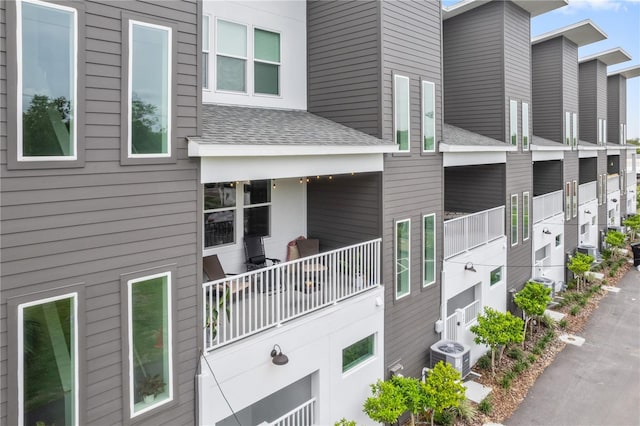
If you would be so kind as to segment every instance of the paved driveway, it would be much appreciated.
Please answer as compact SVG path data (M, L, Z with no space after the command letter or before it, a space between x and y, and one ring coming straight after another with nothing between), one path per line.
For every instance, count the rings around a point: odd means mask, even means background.
M538 379L536 383L518 409L505 424L509 426L522 425L640 425L640 272L632 268L619 283L620 293L610 293L601 300L599 308L594 312L585 328L579 335L587 340L582 347L568 345Z

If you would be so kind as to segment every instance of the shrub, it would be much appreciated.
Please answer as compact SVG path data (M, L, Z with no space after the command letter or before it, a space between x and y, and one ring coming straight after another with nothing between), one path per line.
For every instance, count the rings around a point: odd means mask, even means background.
M462 419L470 423L477 414L477 410L471 403L468 399L464 399L458 406L450 409L454 411L457 418Z
M451 409L447 409L439 413L434 414L433 421L437 424L443 426L451 426L455 423L456 416L455 412Z
M519 343L523 341L524 337L523 328L524 324L523 320L514 316L510 312L503 313L488 307L484 307L484 314L478 315L476 324L471 327L470 331L476 335L473 341L477 344L484 344L489 346L491 350L491 357L492 375L495 375L495 353L498 348L502 348L498 358L499 363L504 348L511 343Z
M580 306L576 305L571 308L570 313L573 316L577 316L581 309Z
M542 349L537 346L533 348L532 353L538 356L540 356L542 353Z
M491 414L493 410L492 400L490 395L486 397L479 403L478 408L481 412L487 415Z
M501 378L500 383L501 387L505 389L510 389L513 379L510 378L506 375L505 375Z
M521 349L517 347L513 347L507 351L507 356L512 359L519 361L523 359L523 353Z
M577 290L581 290L581 284L583 284L585 280L585 273L590 270L591 265L595 259L591 256L580 252L576 252L574 256L570 260L567 266L569 270L573 273L576 278L576 286Z
M555 332L551 329L545 333L545 338L548 338L549 341L555 338Z
M491 368L491 359L489 355L485 354L479 358L476 365L480 368L484 370L487 370Z
M612 247L612 258L614 261L617 259L618 253L617 249L619 249L623 247L625 243L625 235L622 233L614 230L610 230L612 231L607 232L605 239L606 244L610 247Z
M527 357L527 361L531 364L533 364L536 360L537 359L536 355L532 354L529 354Z
M546 328L553 328L556 324L556 322L550 315L546 314L542 316L541 319L542 325L543 323Z
M406 407L401 390L395 386L392 382L379 380L374 384L370 385L373 396L367 398L364 404L363 410L373 421L381 423L395 423L402 414L406 411Z
M614 277L616 273L616 272L617 271L612 268L609 272L609 277Z
M522 360L515 363L513 367L513 371L518 374L520 374L526 370L529 366L529 364L526 360Z
M587 302L587 300L586 299L582 299L578 301L578 305L581 307L582 307L586 306Z
M547 305L551 302L551 288L547 287L540 283L532 282L528 282L523 289L516 293L514 299L514 303L525 313L524 333L526 338L527 326L532 319L538 319L543 315Z
M439 361L421 386L424 393L424 402L422 407L426 407L432 424L434 420L434 415L437 415L448 409L457 407L465 398L465 389L461 381L461 377L459 372L449 364Z
M568 324L566 319L563 319L559 321L558 324L560 328L564 329L566 328Z
M357 426L355 421L351 420L348 420L344 418L343 418L338 421L334 423L334 426Z

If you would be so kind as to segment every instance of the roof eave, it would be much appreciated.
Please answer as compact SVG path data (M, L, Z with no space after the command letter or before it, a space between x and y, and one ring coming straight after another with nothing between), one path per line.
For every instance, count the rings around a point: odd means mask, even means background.
M393 144L367 145L305 145L283 144L278 145L272 144L219 144L203 142L200 138L188 138L188 155L191 157L245 157L268 156L283 156L346 155L381 154L399 152L398 145Z
M517 151L517 147L510 145L505 144L504 146L492 145L459 145L443 143L440 143L439 148L439 152L512 152Z
M589 19L587 19L571 25L542 34L531 39L531 45L538 44L559 37L564 37L566 38L580 47L607 39L607 34Z

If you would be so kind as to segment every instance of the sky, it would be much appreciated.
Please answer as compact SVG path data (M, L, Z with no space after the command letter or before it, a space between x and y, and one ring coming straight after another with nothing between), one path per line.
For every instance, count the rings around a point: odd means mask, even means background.
M631 56L632 60L609 67L609 72L640 64L640 0L569 0L569 5L538 16L531 20L531 35L534 37L590 18L608 37L608 39L579 48L579 58L618 47L622 48ZM640 76L627 81L627 131L628 139L640 138ZM448 6L459 2L458 0L443 0L443 5Z

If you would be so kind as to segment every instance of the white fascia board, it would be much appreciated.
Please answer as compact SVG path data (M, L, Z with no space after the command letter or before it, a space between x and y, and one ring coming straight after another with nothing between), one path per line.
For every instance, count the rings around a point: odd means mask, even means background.
M581 151L601 151L607 149L603 146L592 146L582 145L578 144L578 150Z
M520 0L512 0L514 3L529 13L533 17L565 6L569 4L569 0L550 0L542 1ZM450 6L443 6L443 20L449 19L488 3L493 0L464 0Z
M544 150L546 151L532 150L532 161L539 161L564 160L564 151L560 151L556 150L552 151Z
M465 152L465 153L484 152L513 152L517 151L517 147L512 145L508 145L505 143L504 147L496 145L452 145L444 143L439 143L439 152L456 152L460 153Z
M582 149L578 151L579 158L593 158L598 156L598 150L592 150L594 149L588 150Z
M398 152L398 145L343 145L339 146L333 145L266 145L244 144L205 144L194 141L188 141L188 155L191 157L227 157L286 156L323 155L371 154L393 153Z
M497 152L445 152L443 156L443 166L446 167L462 166L487 164L506 163L506 152Z
M621 146L612 146L611 144L607 144L606 147L607 153L621 154L620 153L620 151L625 150L625 146L619 145Z
M558 144L558 146L545 145L541 145L531 144L531 150L534 151L571 151L571 146Z
M629 67L615 71L612 71L608 73L608 77L614 76L616 75L620 75L628 79L634 78L640 76L640 65L635 65L630 67Z
M633 58L623 49L619 47L584 57L579 59L579 64L581 64L593 60L598 60L604 63L608 66L614 65L631 60Z
M556 38L561 36L566 38L580 47L599 41L607 39L606 33L596 25L590 19L586 19L577 23L542 34L531 39L531 44L533 45Z

